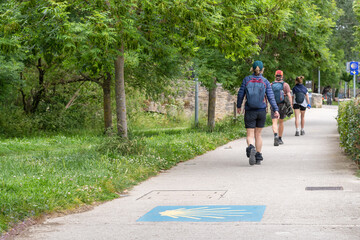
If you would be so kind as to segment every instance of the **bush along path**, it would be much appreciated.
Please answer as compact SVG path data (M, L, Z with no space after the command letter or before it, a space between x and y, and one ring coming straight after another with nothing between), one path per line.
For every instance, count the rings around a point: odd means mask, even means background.
M218 124L211 134L204 129L196 129L172 130L135 135L131 139L126 141L113 137L83 135L70 137L62 136L28 138L0 139L0 163L2 171L0 173L0 233L4 234L9 229L27 219L36 219L44 214L73 209L98 202L119 198L119 193L156 174L161 170L168 169L180 162L188 160L235 139L245 136L245 130L242 116L240 116L235 124L231 118ZM271 125L271 119L268 117L267 124Z
M340 136L341 145L344 149L346 153L350 155L353 160L359 165L360 163L360 97L357 98L350 101L342 102L339 106L337 121L338 123L338 129Z

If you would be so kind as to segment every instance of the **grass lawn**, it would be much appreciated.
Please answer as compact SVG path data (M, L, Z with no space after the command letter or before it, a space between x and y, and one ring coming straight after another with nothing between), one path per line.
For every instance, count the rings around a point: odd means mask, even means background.
M219 123L211 134L204 129L183 128L154 130L132 132L132 140L124 142L115 137L107 137L100 135L85 134L70 136L56 135L58 136L0 139L0 164L1 168L0 177L0 234L8 230L16 224L28 218L33 218L48 213L76 208L80 206L117 198L119 193L156 174L161 170L170 168L179 162L187 160L211 150L232 140L245 136L245 130L241 116L235 124L230 120ZM272 123L269 118L267 124Z

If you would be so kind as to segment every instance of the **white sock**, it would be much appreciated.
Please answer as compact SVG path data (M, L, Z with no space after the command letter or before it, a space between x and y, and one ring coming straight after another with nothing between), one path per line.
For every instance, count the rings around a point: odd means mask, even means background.
M301 130L298 128L296 128L296 131L299 132Z

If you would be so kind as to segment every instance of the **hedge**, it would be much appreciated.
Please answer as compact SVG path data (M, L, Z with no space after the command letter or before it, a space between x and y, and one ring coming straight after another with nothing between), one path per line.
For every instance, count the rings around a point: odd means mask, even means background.
M353 99L350 101L341 102L339 105L337 121L338 123L338 130L340 134L340 144L344 149L346 153L350 155L353 160L360 164L360 97Z

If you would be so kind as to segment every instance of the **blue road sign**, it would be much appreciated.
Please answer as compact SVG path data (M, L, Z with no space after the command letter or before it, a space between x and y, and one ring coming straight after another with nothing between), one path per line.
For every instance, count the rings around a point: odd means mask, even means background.
M358 62L350 62L350 72L353 71L358 71L359 70L358 66Z
M210 206L160 206L156 207L137 220L139 222L260 222L263 216L266 206L261 205L255 206L224 205L212 205Z
M358 75L359 74L358 70L351 70L350 73L352 75Z

